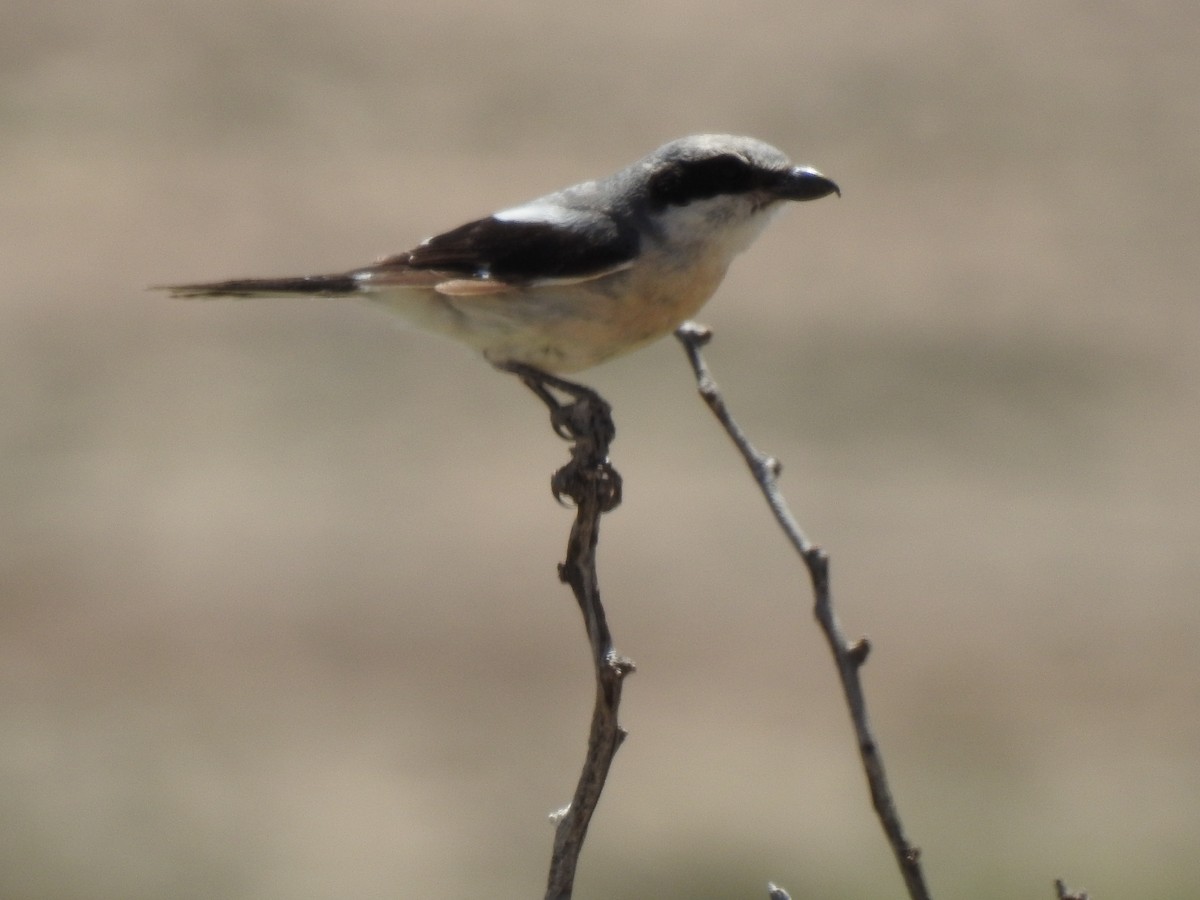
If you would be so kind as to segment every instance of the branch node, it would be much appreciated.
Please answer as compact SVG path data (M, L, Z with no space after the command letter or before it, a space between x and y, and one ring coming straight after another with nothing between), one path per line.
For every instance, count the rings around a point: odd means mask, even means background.
M856 667L861 667L866 661L869 655L871 648L871 644L868 638L864 636L847 647L847 652L850 659Z
M829 569L829 557L823 549L814 545L807 548L802 554L805 563L810 573L818 603L828 603L830 586Z
M550 813L547 817L551 824L557 826L568 814L571 807L569 803L567 805Z
M1062 879L1056 879L1055 884L1057 900L1089 900L1087 893L1083 891L1075 892L1068 889Z
M687 321L680 325L675 333L679 340L694 347L703 347L711 341L713 333L710 327L693 321Z
M617 678L622 679L636 671L636 666L633 660L627 657L621 656L614 652L609 654L606 664Z

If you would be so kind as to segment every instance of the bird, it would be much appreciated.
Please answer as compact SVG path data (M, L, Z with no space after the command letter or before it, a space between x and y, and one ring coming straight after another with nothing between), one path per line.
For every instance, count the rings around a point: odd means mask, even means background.
M582 371L661 338L692 317L717 290L732 260L749 246L788 201L807 201L841 193L839 186L812 167L795 165L779 149L751 137L702 133L674 140L610 176L583 182L459 226L369 265L336 274L238 279L156 286L179 298L298 296L363 299L391 310L419 328L454 338L472 347L497 368L558 376Z

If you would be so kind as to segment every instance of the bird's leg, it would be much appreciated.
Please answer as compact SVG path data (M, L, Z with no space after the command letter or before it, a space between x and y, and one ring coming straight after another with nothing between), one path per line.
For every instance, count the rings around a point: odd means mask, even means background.
M524 364L511 362L498 365L501 370L515 375L549 408L552 428L562 438L572 442L572 460L555 474L552 480L552 489L556 498L570 496L578 505L581 492L586 489L584 482L591 482L600 488L602 511L610 510L619 504L621 496L621 478L609 461L607 448L616 435L610 406L595 390ZM570 398L564 401L556 393Z
M552 429L565 440L577 440L583 437L592 437L606 445L616 437L611 415L611 407L597 392L585 386L550 374L535 367L519 363L504 363L497 367L515 375L544 402L550 411ZM567 395L571 399L564 403L552 391Z

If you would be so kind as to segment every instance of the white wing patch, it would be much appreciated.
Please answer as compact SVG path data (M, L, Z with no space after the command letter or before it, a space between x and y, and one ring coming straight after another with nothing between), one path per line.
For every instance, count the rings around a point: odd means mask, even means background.
M579 213L568 208L554 204L537 201L494 213L492 217L496 220L510 222L541 223L553 225L565 225L579 219Z

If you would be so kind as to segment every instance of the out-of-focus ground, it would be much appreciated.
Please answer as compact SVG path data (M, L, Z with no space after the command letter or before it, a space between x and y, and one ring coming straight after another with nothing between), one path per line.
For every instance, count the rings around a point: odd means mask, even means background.
M708 357L745 427L785 464L784 487L806 529L832 553L837 604L848 631L874 640L865 683L898 800L938 897L1050 897L1056 875L1098 897L1195 898L1200 876L1200 58L1196 4L661 4L296 2L8 2L0 56L0 897L96 900L539 896L552 840L546 815L568 799L581 758L592 686L578 612L555 576L571 514L551 500L548 475L566 456L534 398L456 345L395 327L385 313L339 301L173 302L143 287L169 281L336 270L365 262L471 217L621 166L670 138L704 129L756 134L839 180L845 197L795 207L740 261L702 318L718 330ZM830 662L810 617L807 584L736 456L698 400L680 349L667 341L586 375L615 405L626 503L604 523L600 572L618 646L640 664L625 693L623 746L583 857L577 897L762 897L771 878L801 897L897 897L901 888L870 808Z

